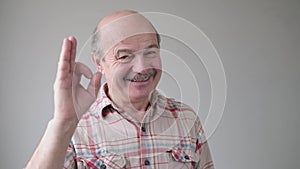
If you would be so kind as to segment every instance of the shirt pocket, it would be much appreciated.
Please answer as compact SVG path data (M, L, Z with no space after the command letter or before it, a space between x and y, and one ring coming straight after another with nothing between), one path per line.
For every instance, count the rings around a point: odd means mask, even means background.
M106 169L113 169L126 168L127 161L124 155L117 154L113 153L108 153L110 154L105 155L103 162L103 165L107 166L106 167Z
M168 154L169 152L169 163L168 168L176 169L178 168L182 168L191 169L196 168L200 160L199 161L199 156L195 151L194 149L178 147L174 147L167 151Z
M80 169L117 169L126 168L127 161L125 157L125 156L119 154L113 153L107 153L107 154L99 156L94 156L89 158L85 157L80 157L76 159L77 163L77 168Z

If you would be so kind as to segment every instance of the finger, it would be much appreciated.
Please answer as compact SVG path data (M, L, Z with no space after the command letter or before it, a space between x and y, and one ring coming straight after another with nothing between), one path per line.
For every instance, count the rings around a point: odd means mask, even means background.
M70 69L70 54L71 44L69 40L68 39L64 39L63 41L62 48L59 60L58 67L57 76L59 79L64 78L65 75L69 73Z
M92 71L89 69L89 67L82 63L78 62L76 62L75 70L75 74L81 75L81 74L85 76L86 78L91 79L93 75Z
M73 81L74 86L78 85L80 82L81 77L83 74L86 78L91 79L93 75L91 70L85 65L79 62L78 61L75 65L75 67Z
M101 78L102 76L101 72L97 72L92 76L94 77L90 80L87 90L92 96L96 97L98 94L99 88L100 90L101 82Z
M77 41L75 37L71 36L67 39L71 42L70 57L70 63L71 67L70 70L73 71L75 66L76 51L77 47Z

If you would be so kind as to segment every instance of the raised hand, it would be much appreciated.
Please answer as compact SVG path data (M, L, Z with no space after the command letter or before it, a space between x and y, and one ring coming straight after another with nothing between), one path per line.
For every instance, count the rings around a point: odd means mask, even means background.
M56 79L54 85L54 92L55 110L53 119L49 123L42 139L40 143L33 154L26 167L29 169L42 168L46 169L59 168L63 168L63 164L67 149L72 136L77 126L77 124L82 114L86 111L96 98L100 86L101 74L99 71L93 75L89 68L81 63L75 63L76 51L76 40L74 37L64 38L61 54L59 61ZM82 75L83 75L90 80L87 90L80 84L80 79Z
M93 74L89 68L83 64L75 61L76 53L76 49L77 43L75 37L64 38L63 42L62 49L58 65L58 68L56 78L54 85L54 101L55 105L54 120L58 120L63 123L70 122L76 122L80 119L82 114L88 109L95 99L101 84L101 73L99 72ZM87 90L80 84L80 80L82 75L83 75L90 80L89 84Z

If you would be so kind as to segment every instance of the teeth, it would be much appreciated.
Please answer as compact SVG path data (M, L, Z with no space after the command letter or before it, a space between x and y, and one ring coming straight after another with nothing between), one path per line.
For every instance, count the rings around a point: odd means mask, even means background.
M151 76L144 75L143 75L136 77L132 80L135 82L149 80L147 79Z
M136 75L131 81L136 82L146 81L155 73L149 72L151 73L148 73L140 75Z

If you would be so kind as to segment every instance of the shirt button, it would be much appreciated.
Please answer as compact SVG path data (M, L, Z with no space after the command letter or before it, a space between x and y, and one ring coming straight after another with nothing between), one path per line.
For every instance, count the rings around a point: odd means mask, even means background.
M141 130L144 132L146 132L146 128L143 126L142 125Z
M100 169L106 169L106 165L105 164L101 164L100 167Z
M150 165L150 161L146 159L144 162L145 165Z
M187 160L189 160L190 159L188 155L186 155L183 157Z

